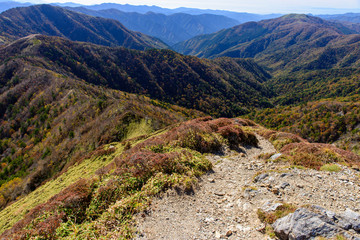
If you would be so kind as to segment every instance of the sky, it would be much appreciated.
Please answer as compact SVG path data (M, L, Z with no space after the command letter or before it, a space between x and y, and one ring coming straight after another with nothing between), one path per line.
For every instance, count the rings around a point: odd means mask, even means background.
M72 2L80 3L86 5L99 4L105 2L109 2L122 4L141 5L154 5L166 8L188 7L193 8L210 9L227 10L240 12L263 13L306 13L323 14L330 13L328 14L354 12L360 12L360 0L70 0ZM43 3L49 3L55 1L47 0L33 0ZM57 2L67 2L68 0L57 0Z

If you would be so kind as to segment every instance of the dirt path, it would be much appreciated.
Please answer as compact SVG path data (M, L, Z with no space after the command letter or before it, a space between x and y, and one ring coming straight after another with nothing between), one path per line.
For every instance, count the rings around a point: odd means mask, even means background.
M360 210L360 200L357 195L360 191L359 182L349 168L337 174L333 174L311 170L304 170L285 168L274 163L266 163L262 160L256 159L259 154L276 152L271 143L258 136L259 142L259 148L243 149L246 154L234 153L224 156L213 155L208 157L214 166L214 172L203 176L199 183L199 187L193 195L179 195L172 191L167 192L161 199L155 199L148 214L140 214L137 218L137 226L138 234L135 239L230 239L265 239L269 238L255 229L262 225L257 216L256 210L267 205L271 206L277 202L289 202L297 205L306 204L316 204L335 211L341 211L350 208L356 211ZM254 183L254 178L258 172L267 170L268 175Z

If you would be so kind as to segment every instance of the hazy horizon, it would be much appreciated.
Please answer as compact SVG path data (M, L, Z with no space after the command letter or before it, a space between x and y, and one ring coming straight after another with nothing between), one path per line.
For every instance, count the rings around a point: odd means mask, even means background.
M173 9L181 7L205 9L234 11L239 12L244 12L264 14L275 13L292 13L331 14L355 12L360 12L360 0L345 0L340 2L332 0L325 1L321 0L296 0L292 1L278 0L269 1L265 0L248 0L240 2L232 0L225 0L221 1L211 0L203 1L205 0L185 0L181 1L177 0L167 0L166 2L158 0L119 0L115 1L103 0L73 0L71 2L86 5L91 5L105 3L113 3L122 4L139 5L156 6ZM35 0L31 1L23 0L19 0L19 2L44 3L63 3L70 2L69 0L59 0L55 1L47 0Z

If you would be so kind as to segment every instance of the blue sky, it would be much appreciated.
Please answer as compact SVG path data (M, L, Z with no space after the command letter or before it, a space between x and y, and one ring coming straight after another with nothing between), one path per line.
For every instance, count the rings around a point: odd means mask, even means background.
M356 12L360 12L360 0L104 0L70 0L71 1L87 5L94 4L98 4L104 2L112 2L121 4L144 5L155 5L167 8L188 7L206 9L215 9L228 10L242 12L265 13L335 13ZM52 0L38 0L36 1L45 3ZM69 0L57 0L57 2L65 2Z

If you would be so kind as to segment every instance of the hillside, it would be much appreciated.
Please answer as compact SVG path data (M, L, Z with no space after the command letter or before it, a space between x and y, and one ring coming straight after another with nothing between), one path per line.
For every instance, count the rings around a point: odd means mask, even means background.
M64 37L74 41L80 41L89 42L102 45L111 46L123 46L129 48L142 50L152 48L167 48L167 45L162 42L158 39L136 32L130 31L117 21L108 19L92 17L67 10L63 8L49 5L36 5L34 6L10 9L0 14L0 28L1 36L5 37L9 40L15 40L31 34L40 34Z
M216 115L232 115L247 112L250 106L270 106L265 96L269 93L261 84L269 78L268 74L251 61L242 60L220 59L213 61L203 60L193 57L186 57L169 50L151 50L144 52L122 48L113 48L71 41L65 39L40 35L32 35L0 48L0 84L1 88L0 103L0 148L1 160L0 185L6 190L0 190L3 197L0 206L4 206L19 196L33 191L45 180L57 174L63 169L82 159L83 155L111 141L118 141L152 132L167 125L187 119L202 115L202 113L170 105L174 103ZM148 95L154 98L129 94L128 92Z
M194 15L179 13L168 15L150 12L143 14L132 12L125 12L114 9L106 9L97 11L88 9L84 7L79 7L75 8L68 8L68 9L93 16L115 19L121 23L127 28L134 31L138 31L145 34L159 38L166 43L171 46L179 42L187 40L198 35L211 33L237 25L239 22L233 19L224 16L208 14Z
M324 99L316 101L309 101L298 105L288 106L279 106L275 108L256 111L251 113L247 117L263 124L267 127L276 130L294 133L312 142L328 143L332 143L341 148L352 151L359 154L359 126L360 122L359 101L359 94L343 98Z
M340 67L359 67L359 35L353 34L357 32L339 23L329 22L316 17L304 15L297 15L293 14L274 19L257 22L250 22L212 34L199 36L178 44L174 46L174 49L182 53L208 58L215 58L221 56L254 58L256 62L265 67L272 72L276 74L282 74L301 70L305 71L323 69L328 69Z
M128 92L143 94L155 99L182 106L187 108L199 110L215 116L234 116L247 112L253 107L264 107L271 106L267 99L271 94L267 88L263 87L262 83L268 80L270 76L261 68L251 60L223 58L214 60L204 60L194 57L181 55L169 50L149 50L144 52L131 50L123 48L112 48L83 43L73 42L60 38L37 35L31 38L24 38L2 49L0 60L5 60L9 58L28 56L36 62L38 58L43 59L47 64L40 63L47 69L94 84Z
M110 152L97 152L58 177L41 186L33 193L1 211L0 218L1 239L14 239L24 236L31 238L41 238L86 239L90 238L155 239L164 237L175 236L185 239L198 238L263 239L269 236L282 236L277 226L283 217L290 216L305 207L310 212L312 205L319 205L318 209L331 212L348 223L357 221L349 217L347 208L354 209L360 201L354 199L359 189L356 171L360 165L360 157L330 145L311 144L294 135L268 130L248 120L204 117L174 125L156 133L119 143L115 143L105 146L105 150L114 149ZM348 228L334 223L332 228L323 228L319 229L319 225L309 223L304 227L289 226L297 235L329 237L338 236L359 237L357 227ZM89 173L87 168L92 165L99 167L98 171ZM330 192L335 193L331 201L326 200ZM302 216L304 222L309 216L308 212ZM352 216L358 217L358 213L351 211Z
M101 147L105 144L150 133L171 124L202 115L201 113L153 100L146 97L127 93L92 84L60 71L47 68L51 63L37 56L29 56L30 44L38 44L36 37L30 37L19 41L26 45L26 49L21 49L18 42L0 50L0 84L1 88L0 97L0 154L1 158L0 173L0 209L14 200L19 196L27 194L34 190L46 180L58 174L68 167L80 161L90 152L96 149L100 152L104 152ZM24 51L11 57L8 53L9 48ZM46 41L45 36L41 41Z

